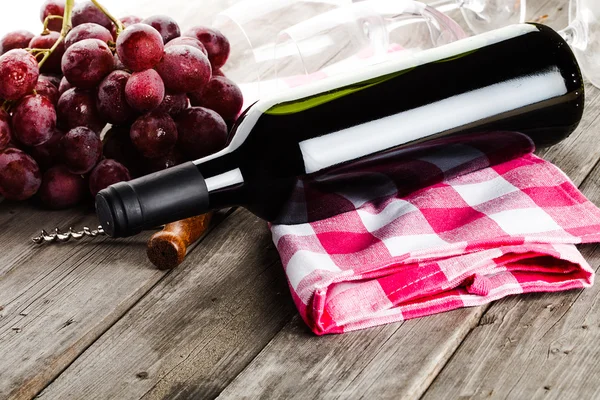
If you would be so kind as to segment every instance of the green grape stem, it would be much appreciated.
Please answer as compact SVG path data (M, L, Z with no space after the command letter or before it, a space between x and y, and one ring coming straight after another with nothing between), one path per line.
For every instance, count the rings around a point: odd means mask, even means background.
M59 37L50 49L26 49L36 56L43 54L43 58L37 63L40 69L50 56L64 40L66 36L72 28L72 12L75 0L66 0L65 5L64 16L57 16L51 15L45 18L44 25L44 29L41 35L46 35L50 33L47 27L49 20L54 19L62 18L62 28ZM117 36L125 29L121 21L117 19L108 12L105 7L99 4L97 0L92 0L92 3L114 23L116 27Z
M43 28L42 35L47 35L51 32L50 31L48 28L49 21L55 19L63 19L63 16L55 15L48 15L45 19L43 24Z
M42 66L50 56L56 49L64 40L66 36L72 27L72 10L74 6L74 0L66 0L65 5L65 10L63 18L62 28L59 37L56 41L51 48L43 52L44 55L42 59L38 64L40 69Z
M110 12L96 0L91 0L94 5L103 13L107 16L116 27L116 29L117 37L125 28L121 21L113 16Z
M49 49L35 48L26 48L25 50L35 55L42 53L45 53L49 51Z
M14 102L13 101L5 100L2 103L2 105L0 107L1 108L8 113L11 109L13 105Z

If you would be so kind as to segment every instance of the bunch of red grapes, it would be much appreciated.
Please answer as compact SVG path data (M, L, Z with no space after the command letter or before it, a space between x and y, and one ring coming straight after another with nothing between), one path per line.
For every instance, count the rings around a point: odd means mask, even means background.
M46 0L39 14L47 27L38 37L27 31L13 31L0 39L0 195L11 200L26 200L37 194L42 203L49 208L68 208L87 200L109 185L205 156L224 148L229 128L239 114L243 101L240 89L220 71L229 56L230 43L219 31L206 27L194 27L181 34L179 25L169 16L153 16L145 19L129 16L119 20L125 29L120 32L103 11L89 1L76 4L72 11L72 28L61 43L59 39L63 23L52 15L64 15L65 3L60 0ZM45 61L43 49L51 49L58 39L59 44Z

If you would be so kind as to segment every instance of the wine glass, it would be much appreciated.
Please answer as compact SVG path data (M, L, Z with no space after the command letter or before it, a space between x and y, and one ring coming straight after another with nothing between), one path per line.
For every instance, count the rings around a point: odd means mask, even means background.
M448 12L459 8L467 24L472 31L477 34L496 29L512 24L525 22L526 14L526 0L433 0L427 4L441 12Z
M584 74L591 83L600 88L600 0L571 0L569 6L569 26L558 32L571 47L575 55Z
M341 7L319 15L280 32L275 45L275 70L279 87L296 86L304 82L308 82L382 62L395 57L404 57L420 51L444 45L467 36L455 21L425 4L410 0L367 0Z
M223 71L228 76L239 84L243 91L246 98L254 100L259 96L261 83L266 81L272 75L273 61L273 54L275 39L280 31L312 17L341 6L350 4L353 0L242 0L218 14L211 25L221 31L231 43L232 53Z
M282 89L299 85L366 65L377 63L396 55L400 49L405 54L449 43L467 36L457 23L443 14L423 4L409 0L368 0L354 3L350 0L309 0L305 1L289 0L251 1L255 11L244 12L249 4L242 2L216 17L215 26L231 40L234 51L223 72L241 85L247 103ZM261 31L261 27L267 25L276 9L279 15L285 6L285 21L278 20L266 33Z

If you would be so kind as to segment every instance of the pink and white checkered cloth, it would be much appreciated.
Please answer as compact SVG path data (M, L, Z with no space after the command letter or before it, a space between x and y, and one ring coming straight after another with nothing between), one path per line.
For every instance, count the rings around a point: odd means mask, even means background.
M353 210L316 222L297 225L271 225L273 240L280 254L293 298L303 319L317 335L339 333L434 314L462 307L482 305L508 295L532 292L551 292L589 287L593 284L594 272L574 245L600 241L600 210L587 200L559 168L531 154L526 154L516 159L461 175L449 176L448 159L425 157L412 161L418 170L437 168L445 177L425 188L403 196L397 192L358 201L341 193L339 199L351 202ZM392 176L390 182L398 184Z

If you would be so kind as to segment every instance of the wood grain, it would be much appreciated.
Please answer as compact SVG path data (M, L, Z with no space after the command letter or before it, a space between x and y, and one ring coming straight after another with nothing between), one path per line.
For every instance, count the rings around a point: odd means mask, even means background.
M26 241L42 222L44 227L82 225L95 219L74 211L50 213L25 205L0 203L0 239L2 243L0 268L0 398L30 398L39 393L44 399L80 399L84 398L153 399L240 398L413 398L506 397L595 398L599 375L597 346L599 332L598 289L558 294L512 297L488 307L473 308L338 336L314 337L298 317L290 298L281 266L264 223L244 210L235 211L191 252L183 265L168 273L157 271L144 259L145 241L149 235L108 244L104 238L87 244L34 248ZM580 128L562 144L538 153L556 163L600 205L599 145L596 136L599 127L600 91L588 87L587 110ZM530 20L548 13L547 23L556 28L567 26L566 0L528 0ZM208 22L224 1L206 0L200 9L194 1L168 11L187 25ZM587 245L582 251L595 267L600 263L600 249Z
M462 393L444 396L444 389L448 382L459 377L468 377L461 365L471 363L473 359L465 357L458 363L454 363L456 349L474 326L476 331L493 319L484 308L460 310L460 317L453 312L425 318L417 322L409 321L403 324L392 334L384 333L386 345L394 349L389 351L378 351L368 347L355 349L352 339L340 339L316 338L304 339L294 328L294 323L288 325L234 381L219 398L268 398L273 394L281 398L342 398L352 396L371 398L419 398L448 359L452 356L452 366L447 368L455 372L431 398L456 398ZM595 138L599 125L592 117L589 122L575 132L579 139L588 143L588 151ZM343 335L355 337L358 343L377 343L382 340L379 329ZM600 156L596 154L594 161L572 170L570 177L577 183L584 181ZM560 150L582 149L575 143L566 142L556 146L558 150L545 157L561 166L565 161ZM596 204L600 203L600 190L597 182L588 184L597 192L587 193ZM589 86L589 91L597 95L598 90ZM593 109L587 116L599 114ZM600 175L600 166L593 171ZM315 371L327 371L320 376ZM335 370L344 366L349 370ZM414 323L420 328L412 329ZM311 358L307 354L318 354ZM520 301L518 296L514 301Z
M36 247L29 240L42 229L65 228L97 225L97 221L90 209L78 209L62 211L48 211L35 204L18 204L4 200L0 206L0 316L0 398L30 398L38 393L159 281L166 273L158 271L145 259L145 245L150 233L131 239L108 242L104 237L95 241ZM197 3L180 1L170 3L169 15L181 21L184 29L192 25L210 23L216 13L231 4L234 0L203 0L203 7L199 8ZM141 0L124 7L136 14L143 9L144 16L165 12L165 4L149 0Z
M71 242L63 244L36 246L27 242L35 226L11 220L7 222L13 236L21 239L15 246L26 246L26 250L16 256L10 247L0 258L0 264L11 266L0 280L0 304L3 309L0 314L0 358L0 398L30 398L40 391L130 308L164 276L164 272L158 271L146 260L145 253L149 232L124 241L98 237L93 241ZM19 206L11 205L16 219L48 223L55 222L39 210L32 210L26 205ZM78 223L89 225L95 223L95 216L88 214L73 218ZM0 210L9 204L2 203Z
M444 321L452 313L426 318L418 322L430 329L403 330L414 321L403 324L385 343L390 347L398 346L391 351L381 351L372 356L372 349L355 349L343 339L330 339L341 342L327 346L322 338L303 339L294 329L293 323L287 326L222 394L219 398L267 398L271 396L283 398L342 398L350 396L370 398L419 398L445 362L457 348L459 343L447 339L463 329L469 332L475 318L474 326L486 326L491 319L483 309L460 310L467 313L472 312L469 319L454 318ZM588 85L588 111L578 130L566 141L546 152L546 158L556 163L567 172L576 184L582 183L598 160L598 154L588 150L597 146L596 127L599 91ZM377 342L378 333L359 333L355 335L365 335L356 341L368 343ZM457 398L461 393L446 394L443 383L432 398ZM460 363L453 363L451 368L460 376L467 376L461 366L471 361L463 358ZM432 348L431 343L423 344L423 337L439 339L440 347ZM562 26L565 18L554 18L550 15L547 21L556 26ZM559 7L556 2L550 1L545 8ZM367 366L361 364L366 357L369 361ZM311 358L306 354L319 354ZM513 398L529 398L526 396L517 396ZM347 370L335 370L344 366ZM439 335L430 335L431 330ZM435 362L427 363L432 358ZM478 319L482 314L486 317Z
M546 159L550 160L562 169L573 181L577 185L581 184L585 178L598 161L599 157L598 152L589 150L599 147L594 128L598 124L600 105L600 90L586 82L586 97L585 112L578 128L571 136L556 146L541 150L536 153ZM540 19L544 23L558 30L564 28L568 25L568 0L550 0L546 1L528 1L528 20Z
M492 305L484 317L487 323L481 324L470 334L428 390L422 399L457 398L500 398L529 399L540 398L563 399L594 399L600 397L600 348L597 344L600 340L600 288L597 284L590 289L553 294L534 294L507 298ZM581 185L584 192L593 202L600 203L600 167ZM597 271L600 264L600 245L586 245L581 247L584 257Z
M57 227L67 228L71 226L80 227L93 220L86 218L84 209L80 209L61 211L49 211L41 209L37 205L30 203L20 204L4 200L0 205L0 232L2 247L0 254L0 279L14 268L20 265L24 259L39 248L33 245L30 238L39 234L41 229L51 230Z
M600 297L600 291L597 284L592 289L555 294L534 294L507 298L493 304L483 317L488 323L481 324L469 335L425 394L423 399L456 398L552 398L566 399L597 398L600 394L597 383L600 378L600 353L596 344L600 337L600 315L595 309ZM598 162L599 155L596 134L600 129L600 116L599 90L586 84L587 98L586 113L580 127L568 140L546 152L544 156L563 168L589 199L596 204L600 204L600 166ZM597 270L600 263L600 247L596 245L586 245L581 247L584 257Z
M600 90L594 87L590 84L586 84L586 111L578 128L571 136L556 146L545 149L537 153L541 157L552 161L566 173L573 181L577 185L581 184L583 180L598 161L600 154L596 151L590 150L598 147L598 141L596 133L600 122L598 111L600 108Z
M426 388L466 335L477 323L485 307L454 311L429 318L381 326L366 330L339 335L317 337L310 333L299 317L295 317L265 348L239 376L220 394L219 399L283 398L287 399L322 398L333 399L362 398L417 399Z
M291 317L295 313L278 255L273 246L265 223L245 210L239 210L213 231L195 251L188 255L184 268L178 268L171 273L96 342L41 394L44 398L71 399L92 398L96 399L179 398L214 398L260 351Z

